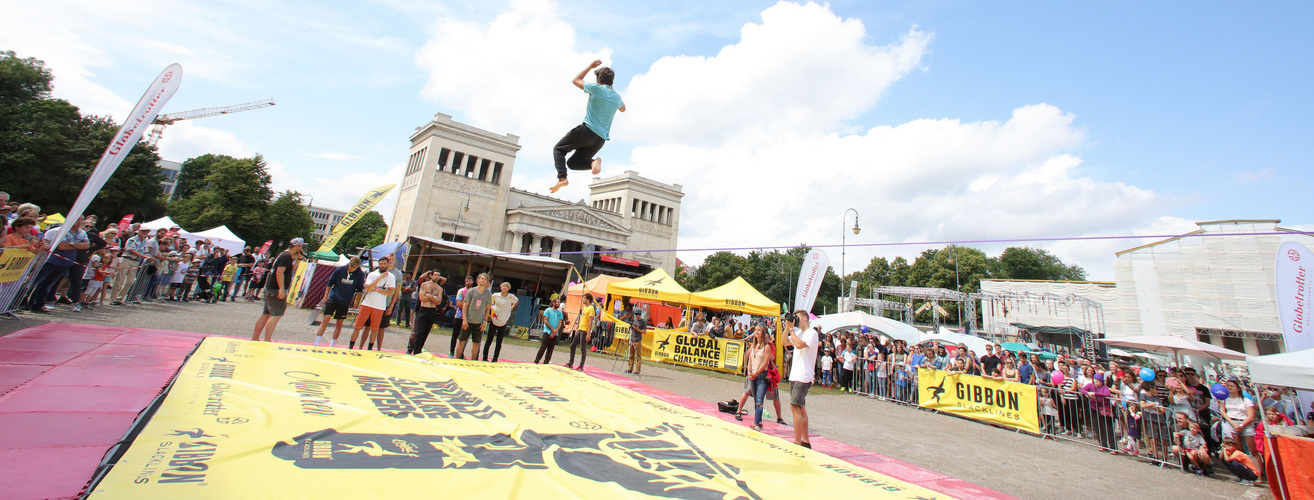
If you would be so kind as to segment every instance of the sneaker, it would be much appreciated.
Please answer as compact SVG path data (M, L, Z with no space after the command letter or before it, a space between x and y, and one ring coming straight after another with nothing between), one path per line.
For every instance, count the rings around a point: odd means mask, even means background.
M1255 484L1254 482L1249 480L1239 479L1238 482L1240 485L1247 486L1252 486Z
M81 312L82 308L80 304L76 304L71 308L72 312Z
M42 308L44 312L52 312L56 310L57 309L53 306L49 305L46 305Z
M70 304L74 303L68 298L66 297L60 297L57 301L57 303L62 304Z

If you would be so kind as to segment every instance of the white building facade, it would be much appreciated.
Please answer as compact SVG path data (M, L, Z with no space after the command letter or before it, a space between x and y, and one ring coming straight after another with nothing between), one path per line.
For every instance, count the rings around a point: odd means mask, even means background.
M1065 282L982 280L982 291L1080 296L1102 305L1104 331L1092 330L1110 337L1153 335L1174 335L1200 340L1255 356L1284 351L1276 290L1276 255L1279 247L1288 240L1314 247L1314 236L1279 227L1280 220L1230 220L1198 222L1199 229L1187 234L1118 252L1114 262L1115 282ZM1006 318L1000 306L982 308L983 324L987 332L1013 334L1017 330L1008 325L1019 322L1035 326L1067 326L1087 328L1077 307L1056 301L1052 304L1010 307Z
M398 241L413 235L475 245L503 252L537 254L570 261L584 274L640 275L653 267L674 270L682 186L662 183L628 171L614 176L594 179L590 184L590 201L572 202L510 187L520 137L509 134L497 134L456 122L448 115L438 113L432 121L418 128L410 138L412 145L387 241Z
M341 220L346 215L345 211L338 210L311 205L307 205L307 210L314 223L315 228L313 233L322 239L327 237L332 230Z

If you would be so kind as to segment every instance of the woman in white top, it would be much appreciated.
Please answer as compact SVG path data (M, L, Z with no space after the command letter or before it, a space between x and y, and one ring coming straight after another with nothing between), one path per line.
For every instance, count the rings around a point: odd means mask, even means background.
M505 281L500 284L500 293L492 295L490 307L492 327L489 331L489 339L484 345L482 353L482 361L489 361L489 349L493 346L492 362L498 362L503 341L508 332L510 324L509 322L518 304L518 297L509 293L511 285Z
M762 417L764 400L772 385L768 375L768 368L774 361L774 350L763 327L759 326L756 330L749 352L749 370L748 377L754 390L753 395L755 403L753 430L762 431Z
M1229 397L1222 402L1223 432L1223 438L1235 437L1239 441L1244 441L1247 450L1254 459L1255 449L1255 433L1256 411L1251 401L1245 398L1238 382L1229 379L1225 384L1229 392ZM1256 459L1254 463L1262 463Z

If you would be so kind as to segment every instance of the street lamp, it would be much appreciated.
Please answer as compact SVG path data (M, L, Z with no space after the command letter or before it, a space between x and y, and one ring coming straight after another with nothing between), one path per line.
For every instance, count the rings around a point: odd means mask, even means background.
M847 233L842 230L842 247L841 270L841 296L842 298L845 294L844 284L845 272L846 241L845 240ZM851 211L855 214L854 223L852 230L853 234L858 235L860 232L860 228L858 224L858 212L852 208L848 208L844 214L844 219L842 222L842 227L847 220L847 213Z
M453 224L453 241L457 240L456 239L456 235L458 226L461 219L461 212L459 212ZM463 212L468 212L470 208L470 194L466 194L467 199L463 208Z
M786 273L785 261L781 261L780 275L787 275L787 287L785 301L790 313L793 312L792 304L790 303L791 299L794 295L792 279L792 274Z
M951 258L955 265L955 271L956 291L961 293L961 285L959 271L959 264L956 255L958 246L953 244ZM962 303L960 300L958 307L958 324L959 328L962 328Z

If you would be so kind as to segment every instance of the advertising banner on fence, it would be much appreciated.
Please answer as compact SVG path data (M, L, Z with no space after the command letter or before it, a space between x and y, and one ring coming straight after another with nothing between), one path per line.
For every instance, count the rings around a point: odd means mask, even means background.
M804 494L843 498L948 498L939 494L646 395L559 366L438 359L434 357L280 344L208 337L180 371L165 400L111 471L89 491L91 499L318 498L414 498L452 495L463 498L794 498Z
M19 280L28 266L33 260L35 256L31 251L14 248L5 250L0 256L0 283L9 283ZM0 304L1 308L5 304Z
M918 368L919 406L997 424L1009 426L1038 433L1040 428L1035 386L1013 382L1001 381L965 374L951 374L946 371Z
M682 331L650 329L653 340L651 359L658 362L668 362L679 365L713 369L724 372L737 373L745 351L743 341L703 336L695 336Z

